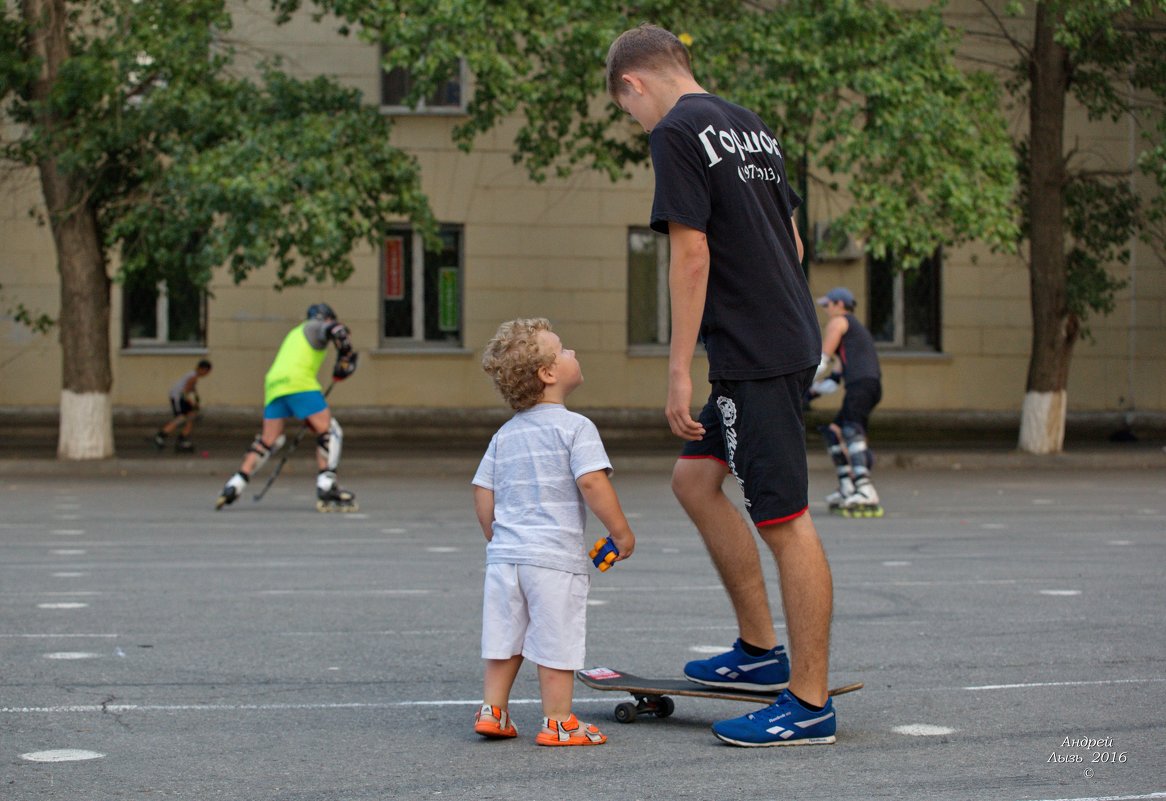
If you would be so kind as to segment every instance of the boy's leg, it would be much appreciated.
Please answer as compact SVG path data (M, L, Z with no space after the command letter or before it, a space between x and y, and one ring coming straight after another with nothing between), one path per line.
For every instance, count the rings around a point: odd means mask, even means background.
M791 671L789 691L803 701L820 706L825 705L828 698L829 633L832 614L832 576L826 556L809 511L792 520L758 529L771 549L777 562L783 604L790 647Z
M544 716L552 720L565 721L570 718L573 698L574 672L570 670L565 670L539 665L538 668L541 698Z
M680 459L675 466L672 479L673 492L698 530L728 594L736 615L740 638L754 647L773 649L777 642L758 550L751 529L722 488L727 474L725 466L715 459Z
M508 707L511 689L524 659L520 653L508 659L485 659L483 699L484 704L504 709Z

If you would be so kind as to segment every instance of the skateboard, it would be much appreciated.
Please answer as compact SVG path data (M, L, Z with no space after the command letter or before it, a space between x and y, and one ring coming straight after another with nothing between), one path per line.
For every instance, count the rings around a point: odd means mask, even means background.
M584 685L600 691L623 691L632 695L637 703L623 702L615 706L614 715L619 723L632 723L641 714L652 714L659 718L667 718L674 712L675 704L670 696L684 696L750 702L765 705L775 702L781 691L752 691L727 688L717 688L692 682L686 679L646 678L605 668L594 668L576 671L576 676ZM828 690L830 697L857 691L864 687L864 683L856 682Z

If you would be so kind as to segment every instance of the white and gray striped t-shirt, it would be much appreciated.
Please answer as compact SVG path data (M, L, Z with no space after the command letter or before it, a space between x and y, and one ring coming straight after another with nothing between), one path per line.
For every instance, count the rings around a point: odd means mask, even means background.
M471 483L494 492L493 540L487 545L487 563L529 564L576 573L586 573L589 563L583 541L587 513L584 501L575 481L582 475L599 470L611 471L611 465L595 426L589 419L558 404L541 404L516 414L495 433Z

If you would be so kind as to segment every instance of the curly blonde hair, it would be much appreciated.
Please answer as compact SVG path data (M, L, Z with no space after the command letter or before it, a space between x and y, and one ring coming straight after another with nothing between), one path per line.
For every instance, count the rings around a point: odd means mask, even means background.
M517 412L532 408L542 397L545 386L538 373L541 367L548 367L555 362L555 354L540 352L538 337L540 331L552 332L551 322L544 318L519 318L501 324L493 338L486 345L482 359L482 368L491 378L505 401Z

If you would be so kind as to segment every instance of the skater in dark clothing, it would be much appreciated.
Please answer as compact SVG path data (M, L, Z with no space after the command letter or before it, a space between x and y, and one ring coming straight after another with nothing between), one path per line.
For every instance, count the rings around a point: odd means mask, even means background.
M186 373L173 384L169 391L170 406L174 417L154 435L153 441L156 448L161 451L165 446L167 436L172 433L181 426L175 445L176 452L193 452L194 448L190 438L200 407L200 401L197 390L197 382L212 371L212 363L205 359L198 362L195 369Z
M235 502L243 492L251 477L286 440L283 434L286 418L302 419L317 437L317 510L322 511L357 511L354 494L338 486L336 472L340 460L343 432L331 413L316 375L325 358L328 342L334 343L338 353L332 376L335 381L341 381L353 373L357 365L357 355L351 344L347 328L337 320L335 312L326 304L314 304L308 308L306 320L287 334L265 378L265 405L263 427L248 450L239 469L226 483L216 503L216 510Z
M816 302L825 309L829 318L823 335L823 363L837 358L841 365L841 380L845 387L843 403L833 422L819 428L838 473L839 488L825 498L832 511L855 516L879 516L883 513L878 494L871 480L872 457L867 440L869 415L882 398L881 371L873 337L853 313L856 306L854 295L846 287L836 287ZM812 393L825 394L838 388L837 380L826 379L810 388Z

